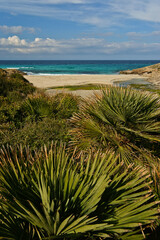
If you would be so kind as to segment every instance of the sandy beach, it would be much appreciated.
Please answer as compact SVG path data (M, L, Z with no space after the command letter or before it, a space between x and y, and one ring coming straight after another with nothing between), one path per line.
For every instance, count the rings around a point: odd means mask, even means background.
M45 89L47 94L51 96L56 94L59 93L65 93L65 92L74 94L75 95L80 96L84 98L92 96L94 93L98 93L101 91L99 90L79 90L71 91L65 88L66 85L67 86L83 85L88 84L100 84L98 85L104 84L108 85L106 84L112 85L113 83L120 82L129 81L134 79L145 80L145 82L148 78L144 77L134 74L136 75L128 75L124 74L118 75L85 75L36 75L29 75L23 76L36 87L40 88ZM51 89L55 87L64 87L64 89L58 90L60 89Z
M138 75L127 75L123 74L119 75L87 75L89 74L85 75L39 75L25 75L24 77L36 87L41 88L48 88L62 86L67 86L91 84L113 84L114 82L123 81L128 81L134 79L142 79L147 80L147 77L143 77Z

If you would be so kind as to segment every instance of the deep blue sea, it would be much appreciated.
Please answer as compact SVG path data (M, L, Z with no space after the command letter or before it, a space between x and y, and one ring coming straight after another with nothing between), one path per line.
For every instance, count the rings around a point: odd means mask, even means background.
M130 69L130 70L143 67L154 64L159 63L160 61L156 60L111 60L113 61L107 60L100 61L92 60L94 61L88 60L81 61L83 60L76 61L70 60L57 61L55 60L53 61L49 60L49 61L30 60L26 60L4 61L0 60L0 68L7 68L18 69L30 75L47 75L68 74L117 74L122 70L126 70Z

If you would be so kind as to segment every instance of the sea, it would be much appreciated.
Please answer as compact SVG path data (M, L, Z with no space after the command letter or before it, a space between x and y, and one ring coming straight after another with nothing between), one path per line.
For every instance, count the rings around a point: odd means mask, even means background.
M18 69L28 74L29 75L55 75L78 74L118 74L122 70L130 70L147 66L154 64L159 63L160 61L156 60L57 60L6 60L4 61L0 60L0 68Z

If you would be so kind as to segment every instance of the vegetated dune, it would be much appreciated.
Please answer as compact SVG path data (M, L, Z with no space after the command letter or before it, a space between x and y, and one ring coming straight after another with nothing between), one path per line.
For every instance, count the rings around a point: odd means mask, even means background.
M0 69L0 74L6 75L9 76L13 74L17 74L17 73L21 75L27 75L27 74L19 70L15 69Z

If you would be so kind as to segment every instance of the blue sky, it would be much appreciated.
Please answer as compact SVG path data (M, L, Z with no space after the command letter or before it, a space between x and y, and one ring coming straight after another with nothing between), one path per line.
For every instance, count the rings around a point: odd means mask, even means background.
M15 59L51 59L55 60L72 59L96 60L131 59L151 59L160 60L160 4L159 0L0 0L0 60Z

